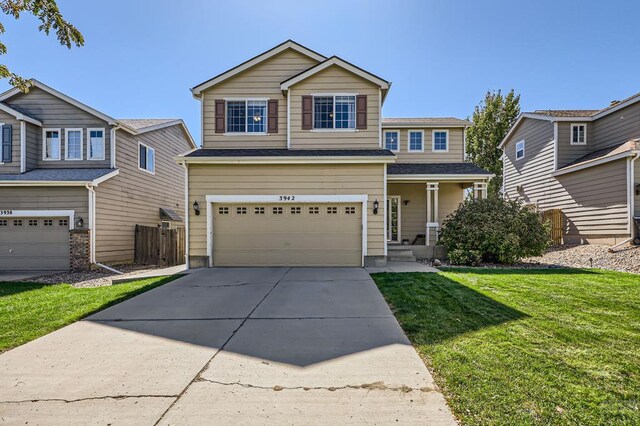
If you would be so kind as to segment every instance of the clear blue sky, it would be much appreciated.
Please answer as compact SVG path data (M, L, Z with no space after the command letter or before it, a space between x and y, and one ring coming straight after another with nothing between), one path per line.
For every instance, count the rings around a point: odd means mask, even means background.
M55 37L38 33L35 19L25 16L18 21L3 17L7 32L2 38L10 51L0 61L24 76L33 77L116 118L157 117L183 117L199 144L200 136L199 104L187 89L289 38L325 55L340 56L394 83L384 107L384 116L469 116L488 89L514 89L522 95L522 110L549 108L597 108L640 91L640 1L553 1L515 2L510 0L464 1L401 1L298 0L292 1L214 0L58 0L64 16L84 32L86 46L69 50L57 44ZM0 90L9 87L3 80Z

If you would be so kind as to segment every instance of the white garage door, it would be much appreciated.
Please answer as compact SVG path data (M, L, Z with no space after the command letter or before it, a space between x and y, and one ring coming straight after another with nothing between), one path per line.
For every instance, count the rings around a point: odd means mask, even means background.
M213 204L213 266L360 266L362 261L362 208L360 203L302 204L221 204Z
M29 217L25 218L0 218L0 270L69 270L69 225L68 218L48 218Z

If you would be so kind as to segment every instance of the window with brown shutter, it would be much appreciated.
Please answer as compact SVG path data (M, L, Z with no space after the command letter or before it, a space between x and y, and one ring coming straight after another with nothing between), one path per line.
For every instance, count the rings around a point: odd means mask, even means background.
M278 133L278 100L268 100L268 133Z
M356 98L356 129L367 129L367 95L358 95Z
M303 95L302 98L302 130L311 130L313 125L313 116L312 112L313 104L313 97L309 95Z
M215 100L215 133L225 133L225 100Z

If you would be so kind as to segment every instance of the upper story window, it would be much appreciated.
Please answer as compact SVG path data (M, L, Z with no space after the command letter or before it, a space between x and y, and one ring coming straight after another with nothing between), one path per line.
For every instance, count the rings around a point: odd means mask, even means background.
M83 156L83 143L82 139L83 133L82 129L65 129L65 160L82 160Z
M571 124L571 145L586 145L586 124Z
M138 160L139 164L138 165L139 169L150 173L155 175L155 150L152 148L140 142L138 144L139 157Z
M525 156L525 141L523 140L516 143L516 160L519 160L524 158Z
M424 152L424 132L421 130L408 130L408 152Z
M226 102L226 114L227 118L226 129L226 133L251 133L266 134L267 130L267 100L234 100Z
M433 131L432 136L433 142L432 147L432 151L437 152L448 152L448 130L439 130L437 131Z
M43 160L60 160L61 156L60 133L60 129L43 129Z
M385 148L392 151L397 152L399 151L399 132L397 131L385 131L384 134Z
M105 160L105 129L93 129L89 128L88 131L88 151L87 156L89 160Z
M356 129L356 95L322 95L313 97L313 129Z

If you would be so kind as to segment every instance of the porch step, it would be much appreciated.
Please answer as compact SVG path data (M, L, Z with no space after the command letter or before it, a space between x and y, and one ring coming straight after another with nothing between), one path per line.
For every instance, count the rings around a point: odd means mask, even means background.
M416 262L416 258L412 255L408 256L396 256L394 253L393 255L389 255L387 256L387 260L391 262Z
M396 256L400 257L413 256L413 251L409 249L397 250L399 249L388 249L388 252L390 256Z

